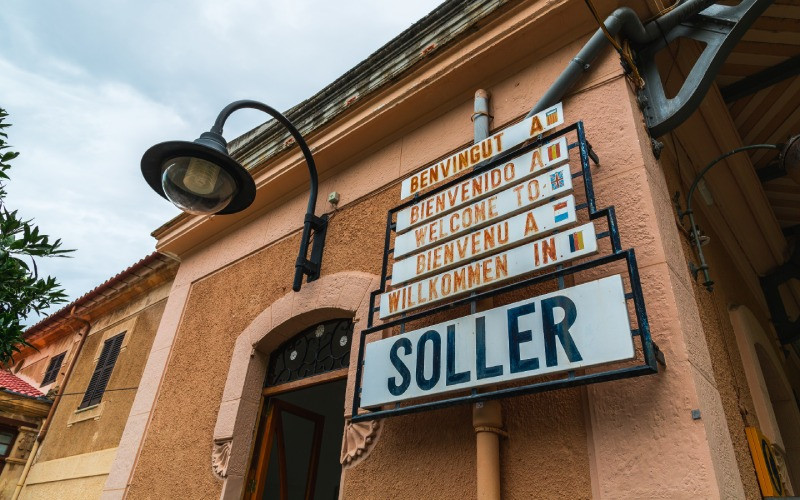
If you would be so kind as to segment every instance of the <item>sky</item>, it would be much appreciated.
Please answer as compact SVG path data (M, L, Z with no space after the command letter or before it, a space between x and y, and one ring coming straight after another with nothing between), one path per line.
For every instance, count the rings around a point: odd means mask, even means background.
M150 233L180 212L149 189L141 177L139 162L143 152L155 143L170 140L192 140L210 128L219 111L231 101L255 98L283 111L308 98L436 7L441 0L368 1L364 0L292 0L285 2L255 0L142 2L126 0L85 1L37 0L4 0L0 9L0 107L9 112L9 144L21 155L12 162L6 206L35 221L43 233L63 240L63 248L76 249L71 258L39 260L40 272L57 277L72 301L152 252L156 244ZM225 137L230 140L265 121L265 115L253 110L238 111L226 124Z

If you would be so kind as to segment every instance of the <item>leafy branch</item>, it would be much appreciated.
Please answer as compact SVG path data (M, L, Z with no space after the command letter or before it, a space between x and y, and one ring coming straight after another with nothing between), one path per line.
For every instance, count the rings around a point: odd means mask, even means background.
M8 137L6 129L12 125L5 122L8 115L4 109L0 108L0 363L6 363L13 360L13 354L19 352L21 346L31 345L24 338L24 322L32 314L39 315L50 306L65 302L67 298L61 285L52 276L40 277L36 262L36 258L51 257L66 257L72 250L61 249L61 239L51 241L49 236L42 234L32 220L21 218L16 210L8 210L5 203L6 192L6 181L10 180L8 172L11 167L10 162L19 156L18 152L11 151L7 141Z

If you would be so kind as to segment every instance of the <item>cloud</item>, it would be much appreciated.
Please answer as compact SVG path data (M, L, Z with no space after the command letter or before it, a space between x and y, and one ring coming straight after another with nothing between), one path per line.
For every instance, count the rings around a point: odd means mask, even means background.
M10 112L10 141L21 156L14 162L7 203L27 217L33 217L44 232L63 239L65 247L78 249L73 258L42 262L42 268L58 277L73 300L152 251L155 242L148 234L178 213L153 193L140 177L139 161L143 152L154 143L175 139L192 140L208 128L226 103L245 98L262 100L279 109L286 109L314 94L434 8L438 0L412 0L392 2L297 0L290 2L265 2L260 0L141 2L125 0L60 2L55 0L5 3L0 14L0 105ZM246 110L233 116L224 133L229 140L265 121L264 115Z

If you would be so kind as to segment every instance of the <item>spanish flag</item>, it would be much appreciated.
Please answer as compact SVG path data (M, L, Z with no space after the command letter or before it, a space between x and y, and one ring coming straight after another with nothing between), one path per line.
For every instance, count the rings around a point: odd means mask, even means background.
M546 113L546 119L547 125L551 125L557 122L558 120L558 116L557 109L554 108Z
M584 249L584 244L582 231L578 231L569 235L570 252L575 252Z
M548 146L547 152L549 161L553 161L554 159L559 158L561 154L560 147L560 143L556 142ZM549 123L549 116L548 121Z

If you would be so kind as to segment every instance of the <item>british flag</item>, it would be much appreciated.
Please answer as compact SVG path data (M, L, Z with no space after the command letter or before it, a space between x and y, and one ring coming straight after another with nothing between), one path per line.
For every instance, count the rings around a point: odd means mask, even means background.
M564 181L563 172L558 171L551 174L550 177L551 186L553 190L557 189L564 186Z

